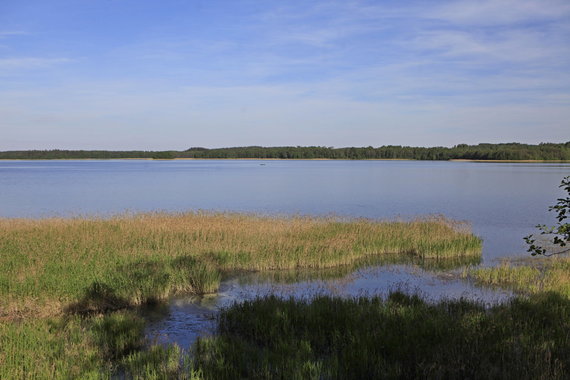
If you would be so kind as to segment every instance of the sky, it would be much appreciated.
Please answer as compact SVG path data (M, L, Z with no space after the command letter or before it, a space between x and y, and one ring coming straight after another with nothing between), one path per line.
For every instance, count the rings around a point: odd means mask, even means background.
M0 0L0 150L39 149L182 150L193 147L313 145L333 147L399 145L424 146L510 142L565 142L570 140L570 0L395 1L297 0Z

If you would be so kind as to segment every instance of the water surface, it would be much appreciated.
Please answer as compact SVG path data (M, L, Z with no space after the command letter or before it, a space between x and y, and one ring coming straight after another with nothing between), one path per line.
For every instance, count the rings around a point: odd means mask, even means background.
M285 298L310 299L315 296L324 295L343 297L374 296L386 297L391 291L399 290L412 294L419 294L429 302L447 299L467 299L480 302L488 306L502 302L512 296L512 292L504 290L477 287L469 281L427 271L412 265L391 265L366 267L350 271L346 274L328 275L308 274L304 271L286 274L272 273L252 273L233 277L225 280L216 294L199 297L180 296L171 298L168 307L149 308L144 314L148 321L146 335L150 343L166 344L175 343L184 348L189 348L198 337L210 334L214 331L215 318L220 308L226 307L238 302L268 295L274 295Z
M59 160L55 161L0 161L0 217L33 217L106 214L128 211L153 211L222 210L276 214L334 215L375 218L407 217L430 214L443 214L448 217L471 222L475 233L484 238L483 256L485 264L493 264L494 260L501 257L526 254L522 237L535 231L534 226L539 223L553 224L554 216L546 211L562 193L558 186L563 176L570 175L570 164L445 162L431 161L371 161L317 160L313 161L247 160Z
M379 219L404 218L433 214L470 222L475 233L483 238L483 265L495 265L501 257L527 255L522 237L535 231L534 226L539 223L552 224L555 218L547 210L563 192L557 187L563 177L570 174L570 164L441 162L421 161L336 161L185 160L167 161L139 160L68 160L62 161L0 161L0 217L37 217L117 214L122 212L211 210L282 214L336 215ZM399 289L420 293L429 300L463 297L489 303L499 302L511 296L510 292L481 288L455 276L448 277L426 270L422 262L403 265L372 265L321 271L271 272L241 274L224 280L217 294L201 298L185 297L174 298L167 307L147 311L148 324L147 335L151 341L162 343L175 342L186 348L201 334L209 332L218 309L242 300L270 294L286 297L309 297L320 294L347 297L365 295L386 295L390 290Z

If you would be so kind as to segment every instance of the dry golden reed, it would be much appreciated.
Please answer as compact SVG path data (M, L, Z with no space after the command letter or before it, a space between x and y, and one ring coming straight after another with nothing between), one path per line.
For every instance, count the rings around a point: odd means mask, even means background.
M434 258L481 255L481 240L470 233L465 225L439 217L426 218L408 221L377 221L361 219L345 220L333 217L272 217L247 214L191 212L187 213L149 213L100 218L0 219L0 309L0 316L34 309L34 305L50 305L50 311L57 303L64 305L81 300L92 286L102 286L130 303L138 304L150 298L163 298L176 291L200 293L215 291L223 273L235 270L269 270L299 268L323 268L349 264L366 256L385 254L394 254Z

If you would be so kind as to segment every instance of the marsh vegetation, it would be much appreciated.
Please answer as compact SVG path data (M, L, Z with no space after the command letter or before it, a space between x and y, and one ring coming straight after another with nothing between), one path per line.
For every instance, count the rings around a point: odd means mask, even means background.
M218 318L216 334L212 337L200 339L194 348L195 366L209 379L253 378L324 379L372 378L401 379L426 378L563 379L570 373L570 300L555 293L546 293L526 299L518 299L490 308L476 302L461 300L446 301L430 304L418 297L395 292L386 299L364 297L352 299L321 297L309 300L282 299L271 297L241 303L223 311Z
M29 312L55 315L64 306L74 304L80 309L91 310L97 306L89 303L99 293L108 303L103 308L115 308L160 300L176 292L201 294L215 291L224 272L240 270L251 271L299 268L323 268L351 264L356 260L375 255L402 255L436 259L481 255L481 240L471 234L465 225L440 218L401 221L341 220L337 218L286 217L282 218L237 214L209 213L192 213L176 214L154 213L101 218L45 219L0 219L0 250L4 253L0 258L0 295L3 317Z
M433 218L404 221L343 220L338 218L278 217L220 213L187 213L175 214L153 213L100 218L0 219L0 340L3 348L0 354L0 378L38 377L43 378L106 377L118 369L134 374L144 368L144 378L153 374L180 373L180 349L155 347L142 352L144 323L137 314L137 305L160 302L175 293L203 294L216 291L222 277L235 271L278 270L296 268L328 268L351 264L359 260L380 255L416 257L423 260L481 256L481 240L471 234L466 225L441 218ZM186 359L185 373L195 373L193 365Z
M530 295L493 306L463 299L428 302L417 296L394 291L387 298L371 297L340 298L331 296L289 299L271 296L242 301L222 310L216 318L214 335L200 338L192 347L149 345L144 336L145 322L138 305L162 302L174 293L199 294L215 292L223 278L241 271L260 271L283 282L298 281L301 267L331 276L371 262L413 262L427 269L440 270L478 262L482 243L464 224L437 217L403 221L300 217L275 217L222 213L152 213L99 218L0 219L0 344L0 378L108 378L163 379L304 378L325 379L356 378L536 378L563 379L570 373L570 261L563 257L533 262L533 266L507 263L495 268L465 269L462 274L483 284L510 287Z
M472 278L482 285L500 287L515 290L522 294L536 294L544 292L554 292L570 299L570 257L555 257L555 258L527 260L505 260L499 265L495 267L481 268L468 268L463 271L463 276Z

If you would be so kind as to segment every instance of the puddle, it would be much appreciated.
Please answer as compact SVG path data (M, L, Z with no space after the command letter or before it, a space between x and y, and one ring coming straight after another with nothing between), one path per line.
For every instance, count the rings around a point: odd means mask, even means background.
M172 298L167 305L146 311L147 325L146 335L150 343L161 344L177 343L181 348L189 348L198 337L212 332L218 310L237 302L271 294L283 297L308 298L319 295L327 295L344 297L365 296L386 296L390 291L399 290L419 294L429 301L464 298L479 301L489 305L505 301L513 295L510 291L479 287L448 272L434 273L419 266L406 264L407 265L378 265L361 268L339 268L327 270L258 272L234 275L222 282L218 293L202 297L181 296Z

